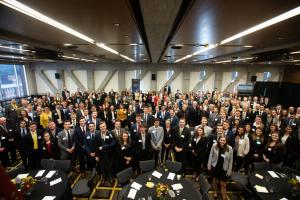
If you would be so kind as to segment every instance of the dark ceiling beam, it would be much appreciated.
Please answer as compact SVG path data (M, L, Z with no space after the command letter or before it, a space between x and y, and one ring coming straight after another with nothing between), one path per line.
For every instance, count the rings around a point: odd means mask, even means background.
M143 17L141 9L140 2L139 0L127 0L127 4L130 10L137 27L137 28L144 43L149 57L150 62L152 62L151 51L150 53L149 45L146 33Z

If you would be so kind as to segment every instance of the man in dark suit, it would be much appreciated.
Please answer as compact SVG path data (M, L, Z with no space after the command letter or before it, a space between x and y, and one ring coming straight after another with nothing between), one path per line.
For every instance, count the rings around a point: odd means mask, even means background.
M87 155L87 167L90 171L91 170L96 167L96 137L99 138L100 138L99 131L97 131L94 123L92 122L90 122L88 126L89 127L89 131L84 135L84 145Z
M65 120L71 120L71 115L74 111L73 106L73 104L70 104L65 112Z
M29 128L30 132L26 135L25 135L23 139L24 141L25 154L28 160L28 165L29 169L34 170L40 168L41 150L42 134L37 130L37 126L35 122L31 122L33 123L30 123Z
M8 124L5 117L2 117L0 121L0 131L5 133L3 134L6 135L7 143L6 142L7 147L6 149L9 153L10 151L10 162L12 163L16 162L16 129L15 131L16 126L12 126L11 124Z
M5 112L5 116L9 125L10 123L12 126L16 126L17 125L18 117L18 107L16 103L16 100L14 99L12 99L10 104L7 107L6 105Z
M61 106L60 104L56 104L55 108L56 109L52 110L53 121L56 123L57 127L62 128L63 128L63 122L65 119L64 113L62 109L61 110Z
M7 130L6 132L2 126L0 129L0 160L3 167L7 167L9 164L10 163L8 155L8 135ZM0 120L0 125L2 125L6 119L7 118L1 117Z
M54 142L57 147L58 134L61 130L62 132L62 129L57 127L55 123L53 122L55 121L50 121L48 124L48 129L47 127L46 131L49 132L50 136L50 140Z
M191 139L191 135L190 132L186 126L185 128L185 123L186 123L184 118L181 118L179 121L179 126L177 126L174 130L174 136L173 134L174 142L174 148L176 160L177 161L182 163L182 173L185 173L185 169L187 162L187 157L188 147Z
M100 172L105 180L107 181L111 181L112 180L113 172L113 162L114 162L113 158L116 142L113 135L107 130L107 127L105 122L100 122L100 137L96 137L95 145L96 147L96 161L101 163L100 164L101 168Z
M84 142L85 136L88 131L88 127L87 127L85 118L83 117L81 117L79 121L79 125L74 131L74 137L73 135L74 140L76 147L75 145L76 158L78 158L80 163L80 170L83 171L85 170L85 152L86 154L84 147L85 149Z
M60 152L60 159L63 160L71 160L73 163L75 159L75 147L76 145L73 137L74 135L74 130L69 128L71 124L70 121L66 120L65 122L64 120L64 128L58 135L58 145Z
M143 112L142 116L143 126L144 124L145 128L148 128L152 126L154 119L154 117L150 114L149 113L148 107L144 107L144 114Z
M265 126L267 122L267 114L264 110L264 106L263 105L259 105L259 110L255 112L255 115L260 117L262 121L262 122Z
M165 120L169 118L170 118L170 116L169 111L168 113L165 109L165 107L163 104L161 107L161 110L158 112L157 117L160 121L160 125L163 127L165 127Z
M122 136L122 135L125 131L122 127L121 129L121 124L120 120L116 120L114 126L116 127L111 131L117 143L119 143Z
M115 109L113 105L111 105L109 110L107 114L107 128L108 130L112 130L114 129L114 125L115 121L117 118L117 111L116 113Z
M130 132L130 135L131 139L135 138L135 137L139 132L140 134L140 129L142 122L142 116L139 114L137 114L136 117L136 123L132 124Z
M235 142L235 135L230 129L229 131L230 125L229 123L231 123L227 120L223 122L223 132L226 137L227 137L228 143L232 148L234 148Z
M92 121L95 125L96 130L100 130L99 126L100 124L100 120L101 122L100 118L96 117L98 116L98 112L97 111L93 111L91 117L87 122L87 124L90 124Z
M191 106L187 108L189 109L189 115L188 120L189 118L189 124L191 127L195 127L197 124L198 126L198 124L200 120L200 114L199 109L197 105L197 102L195 101L193 101Z
M76 112L78 120L79 119L84 116L84 108L85 110L84 106L85 106L83 102L82 101L79 105L79 108Z
M216 107L214 107L212 112L209 116L208 122L210 127L212 127L212 128L216 127L217 124L220 117L218 112L218 108Z
M30 132L26 125L26 121L22 120L19 123L19 127L17 131L16 142L18 151L19 151L22 161L23 165L27 171L28 168L27 163L27 158L26 156L24 139L26 135L30 133Z
M170 118L171 128L176 128L174 127L178 126L179 120L177 116L175 114L174 110L172 109L169 110L170 116L169 120Z
M137 134L134 140L133 146L134 146L135 153L137 165L138 166L139 161L149 160L151 157L150 158L151 146L151 135L147 133L146 129L143 124L141 124L140 131L141 132Z

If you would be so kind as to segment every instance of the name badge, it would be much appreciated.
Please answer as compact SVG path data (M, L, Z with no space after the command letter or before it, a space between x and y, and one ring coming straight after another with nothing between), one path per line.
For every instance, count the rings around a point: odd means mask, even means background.
M215 122L216 121L219 119L215 118Z
M293 126L296 126L296 123L292 123Z
M58 138L58 135L55 137Z
M61 139L66 140L68 139L65 137Z
M173 136L169 135L168 138L169 136L169 138Z
M196 138L194 138L194 141L196 141Z
M155 132L156 131L152 131L153 135Z
M138 142L142 142L142 140L138 140Z
M45 146L44 148L43 146L43 150L46 150Z
M252 127L252 131L255 131L254 127L253 129Z
M14 111L14 109L11 109L11 111Z
M182 135L180 136L183 138L186 136Z
M109 139L109 136L104 137L107 139Z
M55 115L58 115L56 112Z
M12 129L9 129L9 132L12 132Z
M41 136L38 136L38 139L41 139Z
M1 137L2 140L6 139L6 137Z
M222 157L225 158L225 154L221 154Z
M189 146L191 147L192 146L190 142Z
M71 113L68 113L68 115L71 115Z
M90 136L85 137L88 139L90 139Z
M243 142L242 140L239 140L239 141L240 146Z
M255 142L259 145L262 143L259 141Z
M271 151L273 149L269 148L268 147L268 151Z
M213 143L216 143L218 141L214 140L213 139Z
M135 132L137 132L136 128L134 131Z
M125 149L124 145L121 149L122 150L124 150Z

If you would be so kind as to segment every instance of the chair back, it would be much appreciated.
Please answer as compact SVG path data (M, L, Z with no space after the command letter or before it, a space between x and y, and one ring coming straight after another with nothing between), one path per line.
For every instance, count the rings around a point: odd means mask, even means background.
M48 170L52 170L53 169L55 164L55 160L51 159L42 159L41 161L41 165L42 169Z
M167 160L166 163L166 167L170 172L177 173L181 171L182 167L182 163L180 162L173 162L169 160Z
M128 182L129 184L129 181L132 175L133 171L134 170L130 167L116 174L118 181L122 187L123 186L126 185Z
M69 173L71 169L71 160L55 160L54 168L53 169L64 171L64 172Z
M154 170L155 166L155 161L153 160L147 160L145 161L140 161L139 164L140 168L142 172L148 172L152 170Z
M200 191L202 195L207 194L209 190L211 187L206 178L204 175L200 174L199 177L199 179Z

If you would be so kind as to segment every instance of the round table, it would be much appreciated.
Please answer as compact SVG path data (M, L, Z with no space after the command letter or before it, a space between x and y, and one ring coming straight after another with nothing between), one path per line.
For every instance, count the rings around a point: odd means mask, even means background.
M149 193L152 197L152 199L155 199L156 191L156 185L159 183L167 184L170 188L172 191L172 187L171 185L179 183L183 186L183 189L181 189L179 194L177 194L174 190L176 197L171 199L176 200L176 199L181 200L198 200L196 193L197 192L192 182L181 177L179 181L178 182L177 176L176 174L174 180L167 179L169 172L165 171L163 172L159 171L162 175L159 179L151 174L155 171L151 171L151 172L144 173L137 177L137 178L133 181L140 184L143 186L137 192L135 198L136 199L145 199L147 200ZM155 184L154 188L150 189L145 186L146 182L148 182L149 177L151 177L151 181ZM129 192L131 188L130 184L128 190L126 193L126 199L130 199L128 197Z
M273 178L268 172L268 170L256 170L256 171L249 175L249 183L252 188L252 190L256 195L259 199L266 200L279 200L283 198L285 198L289 200L299 200L300 196L296 196L292 195L292 188L288 182L289 179L292 178L293 174L279 171L277 170L273 171L280 177L278 178ZM268 193L266 193L258 192L255 187L256 185L265 187L268 191ZM263 176L263 179L258 178L257 175L259 175Z
M43 177L35 177L39 170L29 172L29 175L38 180L37 184L34 186L33 190L30 195L25 196L24 195L25 199L35 200L40 200L44 198L46 196L56 196L55 200L61 199L63 200L72 199L71 189L68 181L68 177L66 173L62 171L58 170L52 177L46 180L44 177L47 175L50 170L45 170L45 171L42 176ZM52 186L50 186L50 182L59 178L60 178L63 180L61 182L56 184Z

